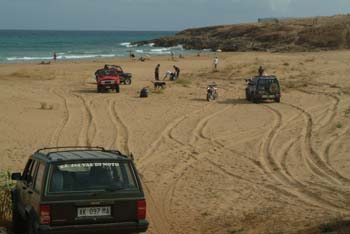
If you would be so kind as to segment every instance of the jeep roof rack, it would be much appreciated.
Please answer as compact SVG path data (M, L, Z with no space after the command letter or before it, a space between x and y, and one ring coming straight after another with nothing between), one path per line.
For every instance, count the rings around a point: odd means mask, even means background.
M74 150L79 150L83 149L88 150L93 150L106 151L105 148L97 146L96 147L86 146L66 146L62 147L49 147L41 148L36 151L36 153L42 153L42 151L48 151L46 155L49 156L50 154L55 152L70 151L69 149Z
M56 153L62 153L78 151L82 150L85 151L99 151L109 153L116 154L122 157L127 158L134 159L133 155L131 154L128 156L124 155L118 150L107 150L103 147L95 146L97 147L87 146L65 146L61 147L47 147L39 149L34 153L39 153L46 157L50 158L50 155ZM41 151L46 151L48 152L43 152Z

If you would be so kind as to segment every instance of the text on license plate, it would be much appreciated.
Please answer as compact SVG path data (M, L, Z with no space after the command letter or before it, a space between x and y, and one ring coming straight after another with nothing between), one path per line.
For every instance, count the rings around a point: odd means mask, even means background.
M77 211L77 216L80 217L85 217L102 216L110 216L111 214L111 207L109 206L106 206L102 207L86 207L78 208Z

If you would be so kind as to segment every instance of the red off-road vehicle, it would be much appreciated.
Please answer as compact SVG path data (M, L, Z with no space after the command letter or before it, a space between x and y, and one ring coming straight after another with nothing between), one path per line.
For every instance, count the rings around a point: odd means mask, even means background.
M97 70L95 74L97 85L97 92L101 92L105 91L109 89L115 90L118 94L120 91L120 76L115 70L111 69L99 69L101 70Z

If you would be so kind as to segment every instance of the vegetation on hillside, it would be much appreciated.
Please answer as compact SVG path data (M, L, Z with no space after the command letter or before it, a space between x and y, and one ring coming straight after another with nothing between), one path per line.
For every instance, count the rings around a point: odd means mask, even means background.
M149 41L137 42L137 44L155 43L155 46L169 47L181 44L187 49L207 49L227 51L308 51L328 50L341 49L346 49L350 48L350 15L336 15L338 16L309 18L289 19L267 22L216 26L183 30L172 37L165 37Z

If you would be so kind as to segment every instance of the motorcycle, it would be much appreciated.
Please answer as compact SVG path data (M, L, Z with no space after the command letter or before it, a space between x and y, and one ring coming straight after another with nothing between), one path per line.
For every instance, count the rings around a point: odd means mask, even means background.
M211 101L217 99L218 97L218 93L216 84L210 84L212 85L208 85L207 88L207 101Z

